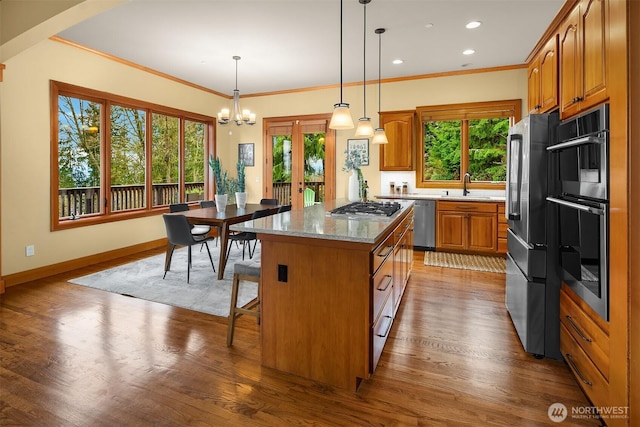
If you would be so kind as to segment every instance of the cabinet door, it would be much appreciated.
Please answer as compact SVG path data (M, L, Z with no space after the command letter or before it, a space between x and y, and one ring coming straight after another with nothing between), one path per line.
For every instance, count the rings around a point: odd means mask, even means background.
M531 113L537 113L541 106L540 101L540 77L539 62L536 57L529 66L528 71L528 111Z
M468 242L467 249L471 251L492 252L497 251L497 215L488 213L469 213L467 218L468 234Z
M582 85L582 73L580 63L580 47L578 26L580 15L580 10L578 5L571 12L561 26L559 45L560 57L560 102L562 117L567 117L579 111L578 100L580 96L579 89Z
M607 98L606 83L607 69L606 65L607 39L607 10L608 0L584 0L581 4L581 19L582 59L581 63L583 68L582 76L581 111L599 103Z
M389 142L380 146L380 170L385 171L410 171L414 170L413 162L414 126L414 111L407 112L381 113L380 121Z
M436 242L437 249L449 249L462 250L466 249L466 240L465 236L466 228L466 222L467 212L444 211L442 212L438 212L438 226L436 236L437 244Z
M545 112L554 109L558 104L558 72L557 35L554 35L547 43L541 53L539 61L539 82L540 92L539 97L540 112Z

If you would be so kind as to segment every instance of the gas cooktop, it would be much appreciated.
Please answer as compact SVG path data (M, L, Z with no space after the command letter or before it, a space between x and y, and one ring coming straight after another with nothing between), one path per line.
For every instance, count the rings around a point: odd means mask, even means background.
M387 216L391 216L401 208L400 203L394 202L354 202L349 204L336 208L331 211L332 214L347 214L364 215Z

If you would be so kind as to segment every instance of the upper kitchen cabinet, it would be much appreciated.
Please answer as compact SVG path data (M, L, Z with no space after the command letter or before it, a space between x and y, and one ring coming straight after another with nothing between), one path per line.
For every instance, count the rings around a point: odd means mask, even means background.
M550 111L557 107L558 103L558 40L557 35L552 36L542 49L531 62L528 69L528 109L530 113L542 113Z
M414 170L414 164L413 160L415 132L415 111L387 112L380 114L380 122L385 131L389 143L380 146L380 165L379 169L382 171L410 171Z
M607 99L607 55L609 35L608 15L609 5L609 0L581 0L561 24L559 45L560 57L560 102L562 119L569 117L587 109Z

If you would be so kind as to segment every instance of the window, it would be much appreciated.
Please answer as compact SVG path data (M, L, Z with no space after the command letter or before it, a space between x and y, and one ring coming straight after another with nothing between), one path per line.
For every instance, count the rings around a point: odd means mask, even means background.
M154 209L164 208L171 203L202 200L206 193L208 173L207 154L213 152L214 118L191 113L52 81L52 182L57 183L52 199L52 229L61 229L153 214Z
M506 178L506 144L508 132L511 125L520 120L521 100L504 101L418 107L417 112L420 122L418 153L417 187L462 188L464 175L468 172L471 177L470 188L503 189Z

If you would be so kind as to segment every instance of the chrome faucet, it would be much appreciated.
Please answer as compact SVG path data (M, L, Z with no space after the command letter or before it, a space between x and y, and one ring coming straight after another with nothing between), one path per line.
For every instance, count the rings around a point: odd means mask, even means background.
M471 176L469 172L466 172L463 178L463 196L465 196L470 193L469 192L467 189L467 182L471 183Z

